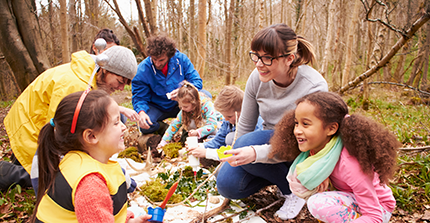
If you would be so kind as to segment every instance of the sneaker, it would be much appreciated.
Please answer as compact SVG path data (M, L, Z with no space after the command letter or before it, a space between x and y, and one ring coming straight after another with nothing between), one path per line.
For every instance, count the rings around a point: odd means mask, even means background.
M298 197L292 193L289 195L283 195L281 196L286 198L285 199L283 206L275 213L275 217L277 217L283 220L292 219L296 217L299 213L306 202L304 199Z

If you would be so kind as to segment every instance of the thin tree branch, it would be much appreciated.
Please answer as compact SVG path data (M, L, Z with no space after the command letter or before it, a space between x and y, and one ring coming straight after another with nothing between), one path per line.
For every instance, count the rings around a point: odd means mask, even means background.
M386 65L395 54L395 53L399 51L402 46L412 37L414 33L430 19L430 3L425 14L423 14L401 38L397 42L385 56L374 66L373 67L357 77L352 81L348 82L347 85L343 86L339 91L341 94L345 92L351 88L357 85L364 80L368 78L378 71L378 70Z
M369 82L368 84L386 84L400 86L404 87L409 88L416 91L430 96L430 93L425 91L423 91L417 88L413 87L412 86L400 83L391 82L381 81L377 81L373 82ZM362 86L362 84L360 84L351 88L352 89Z
M366 15L365 18L367 21L374 22L378 22L392 30L396 32L401 34L402 36L406 36L407 34L402 30L398 29L393 25L382 20L378 18L377 19L373 19L369 18L369 16L372 10L375 5L372 5L370 8L367 4L365 0L361 0L361 1L363 4L365 11ZM379 4L385 7L387 9L384 11L388 11L387 8L387 6L383 3L379 1L375 1ZM386 12L387 16L386 17L388 21L388 15Z

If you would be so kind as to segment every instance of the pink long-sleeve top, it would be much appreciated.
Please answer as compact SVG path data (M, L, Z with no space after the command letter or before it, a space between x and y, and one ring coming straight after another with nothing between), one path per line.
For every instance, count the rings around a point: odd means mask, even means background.
M382 213L380 208L380 204L386 211L391 212L394 210L396 203L395 199L391 190L387 185L380 185L379 174L374 173L373 178L363 173L359 164L356 158L351 156L345 148L343 148L338 162L329 178L336 189L340 191L351 192L355 195L358 205L360 209L361 217L354 221L355 223L362 222L382 222Z

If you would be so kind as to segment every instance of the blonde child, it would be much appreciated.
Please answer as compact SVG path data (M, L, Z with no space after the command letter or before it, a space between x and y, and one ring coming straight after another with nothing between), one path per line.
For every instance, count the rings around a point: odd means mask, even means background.
M204 138L216 131L217 121L217 113L214 108L211 99L207 97L202 93L201 93L190 83L186 81L183 81L182 85L179 89L177 95L177 100L181 110L172 122L164 134L161 141L157 147L160 148L170 142L178 130L184 125L184 130L188 132L188 136L196 136L200 139Z
M124 149L124 132L126 127L120 120L120 114L118 105L106 92L98 90L87 92L78 92L68 95L59 103L53 119L41 129L38 141L39 187L36 204L32 222L147 222L151 215L146 215L135 218L132 212L127 211L127 195L125 177L119 164L108 159L114 154Z
M291 191L298 196L307 199L308 210L317 219L324 222L388 222L395 207L396 202L391 190L387 185L396 168L397 150L401 145L393 134L377 123L363 116L357 115L349 115L347 106L340 96L334 93L324 92L316 92L303 97L296 102L297 106L295 110L286 114L276 127L274 135L271 140L273 150L271 156L279 156L290 160L297 156L290 168L287 178L290 184ZM327 191L330 182L335 190Z
M223 87L218 95L214 103L215 109L223 115L224 119L214 138L204 143L199 143L199 146L194 148L190 148L186 146L187 151L192 155L196 157L201 157L215 160L219 160L216 150L222 146L231 145L234 139L234 133L236 129L236 123L241 113L241 109L244 93L241 89L233 85ZM255 130L261 130L263 121L260 116Z

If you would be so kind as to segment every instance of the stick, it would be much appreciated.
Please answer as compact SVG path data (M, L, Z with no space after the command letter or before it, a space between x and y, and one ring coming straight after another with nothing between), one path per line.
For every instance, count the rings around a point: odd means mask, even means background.
M238 128L237 121L238 123L237 116L237 111L235 111L236 125L235 123L236 127L234 137L233 142L231 147L233 148L234 145L237 138L237 132Z
M406 151L410 151L423 150L430 149L430 146L426 146L422 147L418 147L404 148L399 148L399 150Z
M254 213L239 221L240 222L242 222L248 220L252 217L258 215L260 215L260 211L261 212L272 207L273 206L283 200L284 199L280 199L267 206L258 210Z
M221 206L217 207L206 213L206 218L212 217L213 216L222 212L229 207L230 199L226 198L225 198ZM189 222L192 223L196 223L200 222L201 216L197 217L191 221Z

